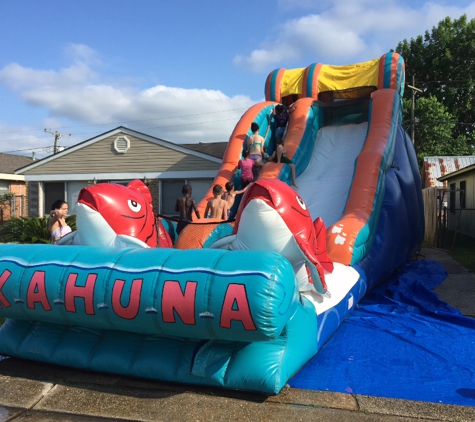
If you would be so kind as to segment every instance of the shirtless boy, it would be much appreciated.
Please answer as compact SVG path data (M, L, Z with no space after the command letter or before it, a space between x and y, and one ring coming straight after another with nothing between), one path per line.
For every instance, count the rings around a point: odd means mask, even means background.
M179 212L179 219L176 230L178 235L188 223L192 222L192 213L194 212L197 218L200 219L200 214L196 206L196 201L191 197L192 191L192 187L188 184L184 184L182 190L183 196L178 198L175 205L175 212Z
M217 219L227 220L227 213L228 209L227 202L221 198L223 192L223 188L219 185L215 185L213 188L213 192L214 198L208 201L205 211L205 217Z
M234 204L236 196L245 192L249 186L250 185L246 185L244 189L236 191L234 187L234 183L230 181L231 182L227 182L225 186L226 190L223 194L222 199L223 199L227 202L228 210L228 219L232 219L232 212L231 210Z

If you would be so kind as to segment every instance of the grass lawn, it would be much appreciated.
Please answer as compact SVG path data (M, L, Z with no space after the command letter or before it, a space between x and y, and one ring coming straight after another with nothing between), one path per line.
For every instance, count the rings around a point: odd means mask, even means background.
M472 272L475 273L475 238L467 236L461 234L457 234L455 238L455 243L452 248L453 238L453 232L449 234L448 239L450 239L448 246L448 251L449 255Z

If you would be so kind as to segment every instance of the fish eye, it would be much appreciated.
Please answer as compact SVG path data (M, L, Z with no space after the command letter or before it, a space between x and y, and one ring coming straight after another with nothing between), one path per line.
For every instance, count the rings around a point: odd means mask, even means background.
M137 202L133 200L128 200L128 205L131 210L136 213L140 212L141 208L141 205Z
M307 209L306 205L302 198L300 196L296 196L297 201L298 203L305 212Z

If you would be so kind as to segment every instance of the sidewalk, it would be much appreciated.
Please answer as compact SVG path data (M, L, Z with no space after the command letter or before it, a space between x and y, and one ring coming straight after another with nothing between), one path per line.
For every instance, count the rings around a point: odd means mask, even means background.
M279 395L274 396L165 383L106 374L101 374L16 359L5 359L0 362L0 422L9 421L22 422L53 421L77 422L122 420L127 421L273 421L277 422L304 421L414 421L418 420L445 421L475 421L475 407L467 407L328 392L286 388ZM442 300L459 309L466 316L475 316L475 301L471 300L475 285L475 276L455 261L445 251L434 249L422 249L420 256L443 263L449 276L435 291Z

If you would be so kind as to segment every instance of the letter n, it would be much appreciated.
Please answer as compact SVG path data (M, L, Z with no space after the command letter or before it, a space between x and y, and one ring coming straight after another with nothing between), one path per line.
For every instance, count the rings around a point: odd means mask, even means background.
M27 292L27 307L30 309L35 309L35 303L41 303L45 311L51 311L51 307L48 301L46 293L45 282L45 271L35 271L30 281Z
M85 286L77 286L76 283L78 275L79 274L71 273L68 277L65 289L65 309L69 312L76 313L75 299L80 298L84 299L85 309L85 313L88 315L94 315L94 289L97 277L97 274L88 274Z
M134 319L137 315L139 311L140 305L140 301L143 279L137 279L133 280L130 292L129 304L124 307L121 303L121 298L122 294L125 284L125 280L116 279L114 283L112 294L112 306L115 313L120 317L124 319Z
M162 296L162 318L165 323L175 323L175 311L185 325L195 325L195 301L197 285L197 282L187 281L185 287L185 292L183 293L179 282L170 280L169 281L165 281Z
M223 304L220 323L220 326L224 328L231 328L231 320L241 321L245 329L249 331L256 330L256 328L252 318L245 285L239 284L230 284L227 289Z
M2 306L6 308L10 307L11 305L6 298L2 292L2 289L4 285L12 273L8 270L4 270L4 271L0 277L0 308L1 310Z

